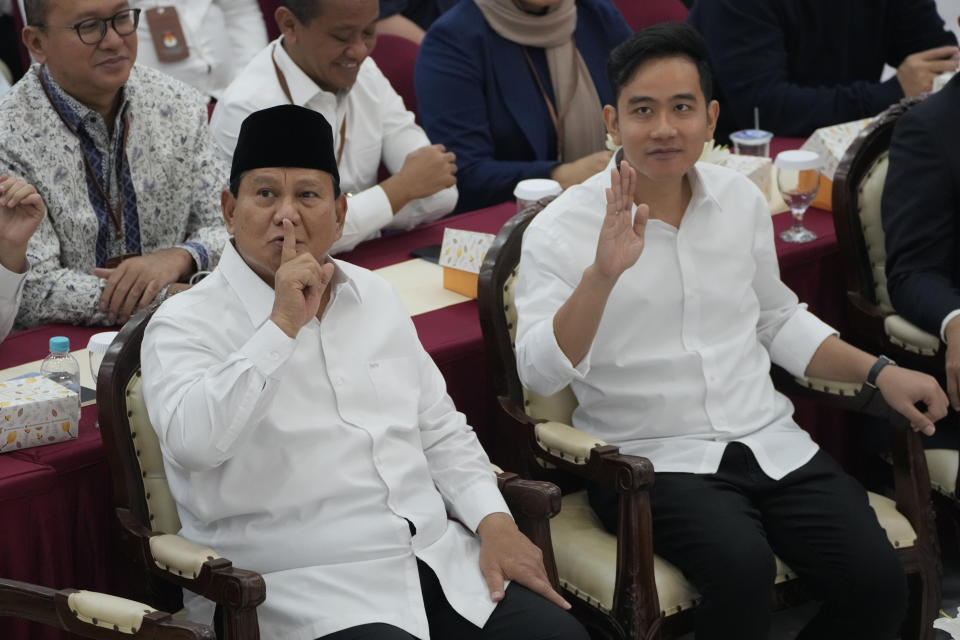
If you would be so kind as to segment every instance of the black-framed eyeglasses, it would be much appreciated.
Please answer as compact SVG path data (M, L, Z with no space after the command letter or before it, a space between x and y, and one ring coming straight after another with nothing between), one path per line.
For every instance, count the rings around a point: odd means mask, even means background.
M90 18L77 23L71 26L61 28L74 30L82 43L90 45L97 45L104 39L107 33L107 23L109 23L115 32L121 36L128 36L135 32L138 26L141 9L126 9L106 18ZM36 26L45 26L41 24Z

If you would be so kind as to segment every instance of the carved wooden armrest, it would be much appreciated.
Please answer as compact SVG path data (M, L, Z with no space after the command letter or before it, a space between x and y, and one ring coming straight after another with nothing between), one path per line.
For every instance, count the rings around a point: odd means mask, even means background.
M561 510L561 492L557 486L549 482L522 479L514 473L500 472L498 476L498 484L518 527L542 552L544 565L549 579L555 590L559 588L559 583L553 551L549 520Z
M153 532L141 525L130 514L118 509L118 516L126 532L137 540L143 566L149 567L153 573L172 583L203 596L216 603L236 609L253 609L265 600L265 586L262 576L256 572L235 568L228 559L220 557L210 549L192 543L177 536Z
M102 638L154 638L164 631L166 637L176 637L185 640L215 640L214 630L208 626L186 621L175 621L171 615L135 601L95 592L64 589L58 591L45 587L0 578L0 615L17 617L65 629L79 635Z
M861 413L883 419L895 424L906 424L907 420L887 404L879 390L864 383L843 382L810 377L805 379L794 377L778 366L773 365L771 375L778 390L787 394L808 398L836 408Z
M538 443L545 451L575 464L586 464L594 447L605 446L605 442L574 427L560 422L549 421L535 424L534 429Z

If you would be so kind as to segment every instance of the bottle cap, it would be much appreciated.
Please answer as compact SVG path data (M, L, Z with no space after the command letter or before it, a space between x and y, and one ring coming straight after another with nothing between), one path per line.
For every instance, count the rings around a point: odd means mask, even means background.
M69 338L62 336L58 336L54 337L51 337L49 341L49 349L51 353L68 353L70 350L70 343Z
M536 201L544 197L559 195L562 191L562 187L557 181L550 179L527 179L518 182L513 193L516 199L531 201Z
M108 331L95 334L90 337L87 347L89 352L99 354L105 354L114 339L118 333L117 331Z

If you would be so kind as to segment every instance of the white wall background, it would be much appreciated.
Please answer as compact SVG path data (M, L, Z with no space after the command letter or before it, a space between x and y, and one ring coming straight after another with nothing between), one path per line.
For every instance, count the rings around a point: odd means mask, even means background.
M960 26L958 26L957 18L960 16L960 0L936 0L939 13L946 23L947 27L951 28L956 35L960 42Z

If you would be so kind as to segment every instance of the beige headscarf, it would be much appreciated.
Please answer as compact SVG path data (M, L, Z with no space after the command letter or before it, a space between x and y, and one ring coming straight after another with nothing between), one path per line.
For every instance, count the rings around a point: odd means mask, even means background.
M555 109L558 115L567 110L562 122L563 136L562 149L558 149L564 162L570 162L605 148L606 129L602 117L602 107L595 85L585 62L576 47L573 35L576 27L577 15L575 0L562 0L543 15L530 14L517 7L512 0L474 0L490 27L502 37L522 45L545 49L555 100Z

